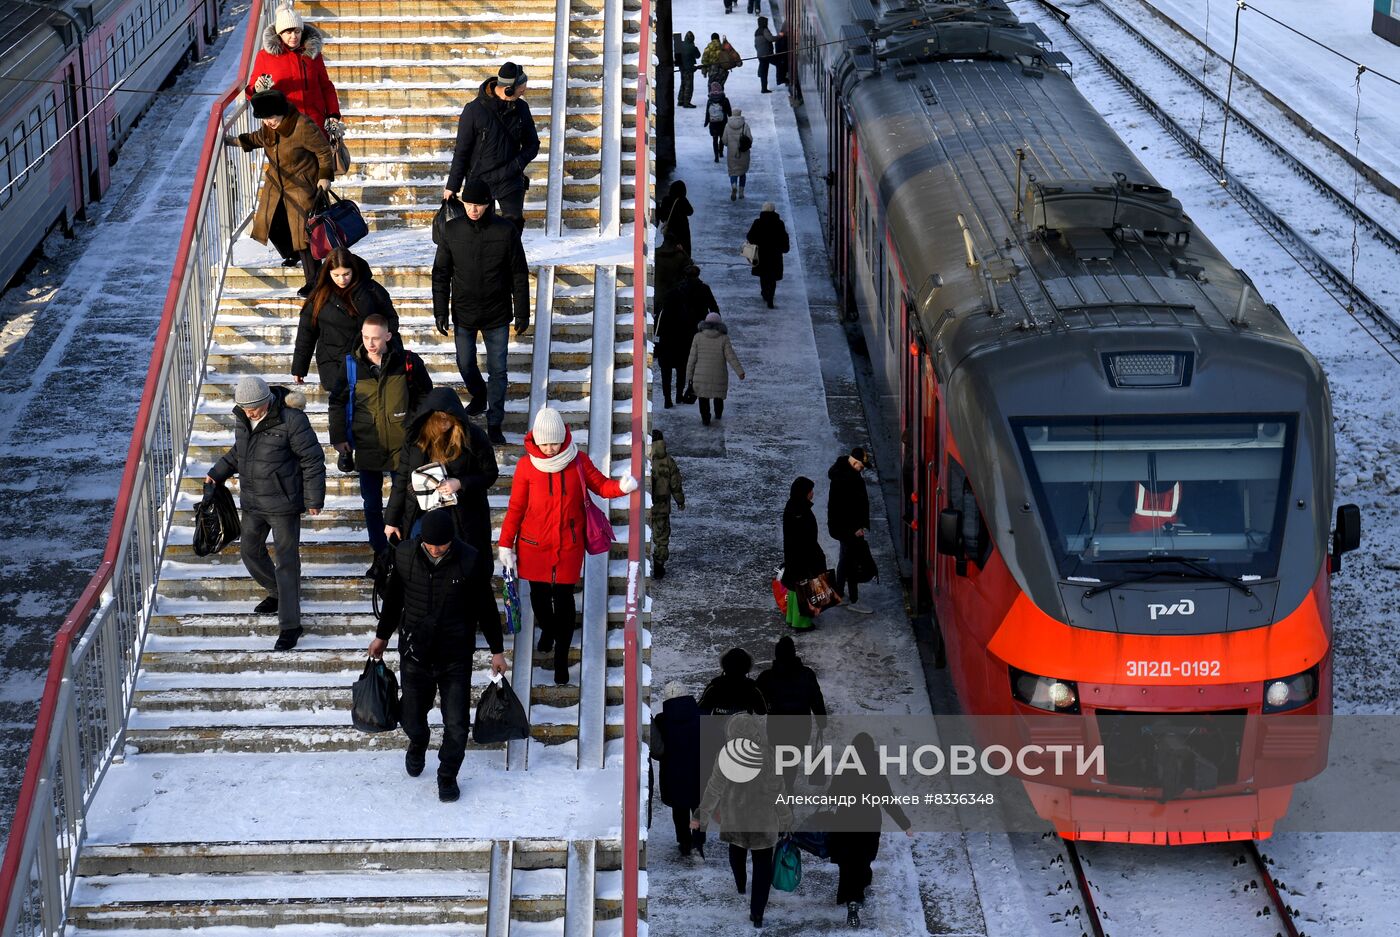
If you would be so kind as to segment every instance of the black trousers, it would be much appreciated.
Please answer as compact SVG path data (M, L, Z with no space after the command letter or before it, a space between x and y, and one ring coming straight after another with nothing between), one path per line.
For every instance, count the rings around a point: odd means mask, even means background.
M518 231L523 231L524 223L524 203L526 190L522 188L515 192L502 195L496 197L497 209L500 216L508 219L515 223Z
M712 134L712 142L713 154L717 162L723 154L723 150L722 135Z
M758 59L758 75L761 85L761 91L768 91L768 79L770 64L770 59L766 56L760 56Z
M554 644L554 667L556 674L567 671L572 637L576 622L576 609L574 595L574 586L530 581L530 602L536 625Z
M279 199L268 232L268 239L284 258L300 256L306 284L314 287L320 266L320 261L315 260L309 248L298 251L294 246L284 203Z
M752 850L753 872L752 890L750 892L750 918L761 918L766 907L771 889L773 875L774 847ZM749 851L730 843L729 850L729 859L736 886L741 892L745 889L746 869L746 857Z
M856 832L834 832L827 835L832 861L837 864L839 873L838 881L837 902L843 906L851 901L864 903L866 889L872 882L872 864L878 853L881 835L878 831L865 830Z
M703 423L708 424L711 418L711 404L712 398L699 397L698 403ZM724 398L713 398L714 416L717 419L723 418L724 410Z
M848 558L854 541L859 538L852 537L840 539L840 549L836 571L836 579L833 585L838 595L848 596L851 603L858 602L859 589L858 584L851 576L851 564Z
M775 296L776 286L778 281L776 278L760 274L760 280L761 296L766 303L772 303Z
M422 663L406 654L401 661L400 683L401 689L401 723L412 747L425 750L431 738L427 718L436 698L440 696L444 730L442 745L439 751L438 777L455 778L461 765L469 735L469 722L471 667L470 657L435 661L431 663Z
M671 806L671 810L676 840L682 855L689 855L694 848L703 848L706 833L700 830L691 830L689 825L691 820L691 809L686 807Z
M676 397L684 390L684 364L678 364L664 360L660 360L661 379L664 398L669 404L673 399L673 388L672 377L674 373L674 385Z

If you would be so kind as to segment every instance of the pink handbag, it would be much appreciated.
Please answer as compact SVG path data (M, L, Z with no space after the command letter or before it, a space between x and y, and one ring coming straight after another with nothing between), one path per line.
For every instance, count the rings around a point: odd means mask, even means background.
M586 530L585 547L588 554L594 555L608 552L613 541L613 530L607 514L593 502L586 480L586 476L580 462L583 457L581 452L573 461L582 487L582 497L584 501L586 518Z

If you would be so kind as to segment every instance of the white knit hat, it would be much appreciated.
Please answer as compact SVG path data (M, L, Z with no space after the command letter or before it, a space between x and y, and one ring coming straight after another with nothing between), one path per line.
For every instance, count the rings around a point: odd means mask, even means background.
M542 407L537 413L533 423L532 430L533 441L537 444L561 444L565 441L566 431L564 422L558 411L548 407Z
M300 29L304 27L304 22L301 16L297 14L290 3L280 6L277 10L275 16L275 30L279 33L289 29Z

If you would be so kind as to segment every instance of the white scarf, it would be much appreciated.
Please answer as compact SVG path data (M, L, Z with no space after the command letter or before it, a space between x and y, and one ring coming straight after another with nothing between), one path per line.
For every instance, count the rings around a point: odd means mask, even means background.
M551 473L558 473L568 466L578 454L576 443L571 440L568 446L553 457L543 457L530 454L530 459L534 466L542 472Z

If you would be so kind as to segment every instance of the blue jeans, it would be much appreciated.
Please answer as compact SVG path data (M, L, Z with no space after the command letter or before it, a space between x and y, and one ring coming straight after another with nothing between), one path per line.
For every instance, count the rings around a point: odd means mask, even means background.
M389 544L384 533L384 515L383 486L384 476L388 474L392 485L395 473L361 470L358 475L369 544L376 555Z
M504 325L496 328L480 330L454 326L457 365L467 390L474 398L484 393L488 395L487 422L489 426L500 426L504 420L505 399L508 385L507 372L507 356L510 326ZM484 341L489 382L483 379L477 360L477 337L479 330Z
M732 174L729 176L732 186L736 185L742 188L745 187L746 181L746 173L744 174L734 175Z

